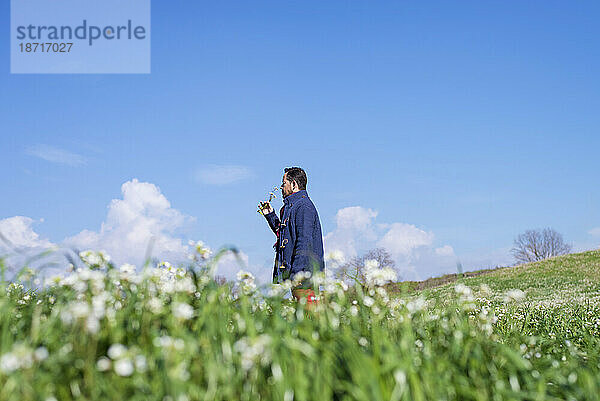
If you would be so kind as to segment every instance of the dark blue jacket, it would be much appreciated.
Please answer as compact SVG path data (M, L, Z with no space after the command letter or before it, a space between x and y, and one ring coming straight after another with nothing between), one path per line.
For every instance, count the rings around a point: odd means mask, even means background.
M319 217L316 209L305 190L301 190L284 198L284 204L278 217L274 211L265 216L272 230L277 236L277 241L274 246L276 253L275 264L273 272L273 283L280 283L287 279L292 279L295 274L302 271L308 272L323 271L324 269L322 232ZM304 288L309 287L309 280L302 282Z

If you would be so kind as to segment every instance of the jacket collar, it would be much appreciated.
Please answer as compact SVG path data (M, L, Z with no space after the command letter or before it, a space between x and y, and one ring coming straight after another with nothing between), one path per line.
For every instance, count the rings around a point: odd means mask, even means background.
M307 191L305 190L301 190L299 191L291 194L282 200L287 205L294 202L299 199L303 197L308 197Z

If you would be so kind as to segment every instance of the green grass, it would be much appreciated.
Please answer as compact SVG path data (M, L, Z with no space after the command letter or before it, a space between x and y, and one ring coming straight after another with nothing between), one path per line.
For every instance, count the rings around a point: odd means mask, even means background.
M31 292L18 284L0 283L0 400L367 400L597 400L600 393L600 309L597 301L600 254L597 250L553 259L534 264L496 270L420 291L415 284L402 284L406 293L391 295L380 287L344 289L340 283L325 282L319 309L311 311L282 297L277 291L264 295L254 289L252 278L245 276L237 284L219 285L209 278L209 266L200 255L189 269L177 269L163 265L138 275L116 269L101 258L86 257L99 263L48 286ZM508 290L521 289L527 294L524 300L503 300Z
M588 301L596 303L600 298L600 250L586 252L561 256L538 262L486 271L473 277L462 278L440 286L423 290L424 296L444 298L453 291L456 283L462 283L474 289L476 295L482 295L479 290L482 284L487 285L492 293L491 297L496 300L501 299L506 290L519 289L526 293L526 299L533 303L545 303L551 305L566 303L584 303Z

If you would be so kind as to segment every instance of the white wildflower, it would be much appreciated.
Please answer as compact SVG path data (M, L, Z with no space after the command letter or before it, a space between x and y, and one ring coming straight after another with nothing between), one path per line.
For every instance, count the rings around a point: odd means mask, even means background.
M369 259L364 262L365 271L366 270L376 269L379 268L380 264L377 260L373 259Z
M457 283L454 288L456 293L463 297L468 297L472 295L472 291L470 287L467 286L462 283Z
M122 359L119 359L119 360L115 362L114 367L115 373L116 373L120 376L125 376L123 377L129 376L133 373L134 369L134 366L130 359L126 358Z
M144 355L137 355L135 358L135 367L139 372L143 372L145 371L147 367L147 363L146 358Z
M40 347L38 347L34 352L34 356L35 360L40 361L42 361L46 359L49 355L48 349L42 346Z
M90 308L88 304L84 302L74 302L70 304L70 310L72 314L75 318L83 318L87 317L90 313Z
M12 353L7 353L9 354L5 354L0 357L0 371L1 371L8 374L20 368L20 362L17 356Z
M119 359L123 357L127 351L127 348L123 345L119 343L115 343L110 346L107 352L108 356L112 359L114 360Z
M485 283L480 285L480 290L483 295L491 295L491 291L490 287L486 284Z
M14 292L18 292L23 291L24 287L21 283L11 282L7 287L6 289L7 295L11 295Z
M101 268L105 266L111 259L109 255L104 251L98 251L98 252L90 250L86 250L79 253L81 259L88 267L93 268Z
M63 278L59 275L55 275L53 276L48 278L44 280L44 286L54 286L59 285L62 279Z
M406 375L404 371L397 369L394 373L394 378L397 383L402 386L404 386L406 383Z
M184 320L188 320L192 317L194 312L193 307L186 303L180 302L178 302L173 305L173 315L178 319Z
M365 273L366 283L369 287L376 286L382 286L389 282L395 281L397 277L396 271L391 268L373 268L369 269L366 269Z
M9 353L5 354L0 357L0 371L7 373L23 368L28 369L33 365L35 354L30 348L23 344L19 343L14 345L12 349Z
M96 364L96 366L97 370L103 372L109 370L111 367L111 361L107 357L103 356L100 358L99 358Z
M249 272L244 271L240 270L237 274L237 279L239 283L240 289L243 294L250 295L256 290L255 277Z
M263 334L255 338L250 339L245 337L237 341L233 347L235 351L241 354L241 362L242 368L246 371L253 367L256 362L259 361L264 365L270 362L270 355L271 355L269 347L271 340L270 336L266 334Z
M155 314L161 313L161 312L163 308L163 303L159 298L155 297L154 297L148 301L148 305L149 307L151 312Z
M95 318L100 319L105 315L106 311L106 302L110 300L110 296L106 291L101 293L93 296L92 299L92 313Z
M238 281L250 280L254 280L255 279L252 273L241 270L237 272L236 276Z
M292 283L291 283L293 288L294 287L302 283L304 280L309 279L312 277L312 273L307 271L300 271L293 276Z
M194 253L188 256L190 260L201 261L205 261L209 259L212 254L211 249L202 242L204 241L199 241L195 242L190 240L189 245L194 249Z
M279 364L275 363L271 365L271 369L272 371L273 377L276 381L280 381L283 377L283 373L281 368Z
M100 323L98 319L94 316L88 316L85 322L85 330L92 334L97 334L100 329Z
M136 273L136 267L135 265L127 264L122 264L124 265L120 266L120 272L125 275L132 275Z
M172 344L172 340L171 337L167 336L162 336L160 337L155 337L153 340L153 342L154 346L159 347L168 347Z
M179 351L183 350L185 344L183 340L178 338L174 339L168 336L160 336L162 337L157 337L153 339L154 346L163 348L168 349L174 349Z
M518 289L511 289L506 292L504 296L504 301L507 302L515 301L519 301L525 298L525 294L522 290Z
M406 306L408 310L411 314L420 311L425 307L426 303L425 299L421 297L420 297L410 301L406 304Z
M334 250L329 252L325 255L325 259L326 261L330 261L334 263L340 264L344 262L344 255L342 251L338 250Z

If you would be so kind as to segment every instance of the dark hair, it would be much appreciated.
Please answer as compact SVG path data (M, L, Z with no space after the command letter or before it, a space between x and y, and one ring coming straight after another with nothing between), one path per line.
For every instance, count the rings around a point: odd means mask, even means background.
M295 181L297 184L300 190L305 190L307 183L307 177L305 172L302 168L298 167L291 167L283 169L286 174L287 172L287 178L290 182Z

